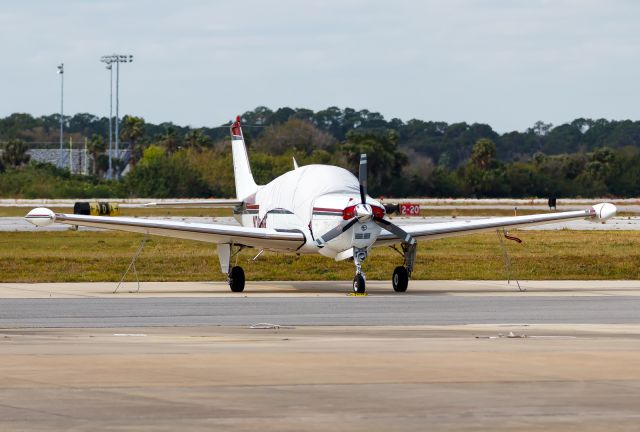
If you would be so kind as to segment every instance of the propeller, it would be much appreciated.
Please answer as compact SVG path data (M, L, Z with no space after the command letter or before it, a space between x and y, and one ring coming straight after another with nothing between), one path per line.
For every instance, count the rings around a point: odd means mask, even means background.
M400 227L385 219L374 215L373 219L378 225L390 232L400 239L405 243L410 244L414 244L415 240L412 236Z
M353 226L353 225L359 220L355 217L333 228L320 237L315 241L317 246L322 247L329 241L330 241L337 237Z
M361 204L366 204L366 200L367 178L367 155L362 153L360 157L359 172L359 185L361 200Z
M315 240L317 246L322 247L328 242L339 236L350 228L357 222L365 222L372 220L378 225L390 232L399 238L405 243L411 245L415 244L415 239L403 229L383 217L385 213L382 208L372 208L372 206L366 203L367 181L367 154L361 154L359 168L359 187L361 200L360 204L346 208L343 215L344 218L350 217L349 219L330 230Z

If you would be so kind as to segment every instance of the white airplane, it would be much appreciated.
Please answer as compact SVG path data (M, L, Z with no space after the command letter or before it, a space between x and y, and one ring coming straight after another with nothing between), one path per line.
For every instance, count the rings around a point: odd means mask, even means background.
M396 292L405 292L415 263L417 240L427 240L583 218L602 223L616 214L616 207L609 203L598 204L584 210L522 216L490 218L470 221L457 221L441 223L396 224L387 219L385 208L380 202L367 195L367 155L361 155L358 179L344 168L324 165L311 165L298 167L294 160L294 169L278 177L264 186L257 185L253 178L241 127L240 116L231 126L232 149L237 200L207 200L190 204L214 207L232 207L240 226L125 217L110 217L55 213L48 208L35 208L26 215L27 220L37 226L46 226L56 222L77 226L93 227L216 243L221 270L226 275L231 291L242 292L245 285L245 276L242 267L231 265L231 260L241 249L248 248L304 254L319 254L339 261L352 258L355 264L354 293L365 292L365 276L362 269L363 263L373 247L401 245L404 265L396 267L393 273L392 286ZM162 203L167 206L178 203Z

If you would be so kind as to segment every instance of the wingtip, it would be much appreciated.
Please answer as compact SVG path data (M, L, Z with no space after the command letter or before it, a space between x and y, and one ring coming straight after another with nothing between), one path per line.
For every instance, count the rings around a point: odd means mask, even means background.
M25 217L26 220L36 226L41 227L50 225L55 222L55 213L51 210L47 208L40 207L31 210Z
M591 210L593 210L594 216L594 222L604 222L613 217L617 214L617 208L614 204L610 203L600 203L592 206Z

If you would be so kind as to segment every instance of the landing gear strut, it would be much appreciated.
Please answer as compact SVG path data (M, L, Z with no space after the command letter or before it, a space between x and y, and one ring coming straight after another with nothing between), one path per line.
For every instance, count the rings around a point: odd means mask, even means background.
M245 275L241 266L231 266L231 259L236 256L236 265L237 263L237 254L245 247L241 245L225 244L219 244L217 248L218 255L220 262L221 271L227 275L227 281L232 292L243 292L245 285Z
M362 270L362 262L366 259L367 255L367 250L354 247L353 252L354 261L356 268L356 274L353 280L353 289L354 293L360 294L365 293L366 285L364 272L363 274Z

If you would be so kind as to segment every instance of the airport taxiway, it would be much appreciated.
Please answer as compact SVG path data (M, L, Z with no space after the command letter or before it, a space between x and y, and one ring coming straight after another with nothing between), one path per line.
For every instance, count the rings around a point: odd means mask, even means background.
M113 294L114 284L0 284L0 327L126 327L218 325L250 325L254 323L267 322L285 325L434 325L502 323L640 323L640 283L636 281L549 281L521 282L524 293L503 281L413 281L408 293L393 293L387 281L369 281L368 296L349 297L350 282L281 282L249 283L244 293L230 293L225 283L186 282L182 283L142 283L140 292L128 292L135 284L124 285L121 292Z
M349 282L249 282L245 293L230 293L224 283L142 283L140 293L128 292L137 286L129 283L114 295L115 283L33 284L0 283L0 430L117 430L164 431L175 430L382 431L465 430L636 431L640 418L640 281L521 281L526 293L503 281L413 281L405 295L392 293L388 281L369 281L367 297L347 297Z

